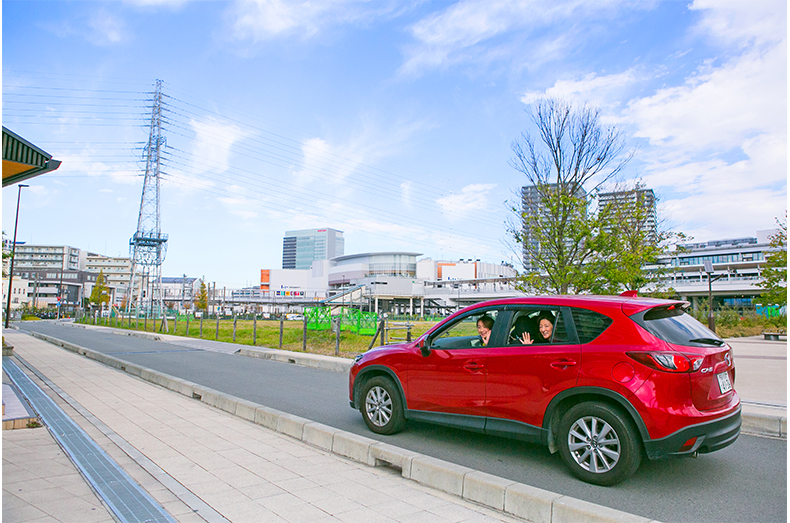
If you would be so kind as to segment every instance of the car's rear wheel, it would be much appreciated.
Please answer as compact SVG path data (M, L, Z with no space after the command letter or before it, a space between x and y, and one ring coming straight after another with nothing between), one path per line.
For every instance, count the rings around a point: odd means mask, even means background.
M636 472L641 462L641 447L636 430L630 420L619 410L605 403L587 402L576 405L568 410L562 418L559 427L558 441L562 458L573 474L584 481L603 486L614 485L626 479Z
M398 389L392 380L383 376L376 376L367 381L363 386L361 411L366 424L371 431L381 434L391 434L401 431L405 423L403 408Z

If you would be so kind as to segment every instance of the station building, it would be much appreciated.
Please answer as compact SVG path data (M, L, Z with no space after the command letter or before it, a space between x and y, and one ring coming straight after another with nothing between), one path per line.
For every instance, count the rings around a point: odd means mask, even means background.
M663 256L660 260L663 267L662 283L665 287L674 289L677 296L691 303L696 308L702 298L707 299L709 279L714 279L711 284L714 309L729 306L735 308L753 308L763 290L760 284L763 280L761 272L767 258L773 250L770 244L769 236L775 233L775 230L758 231L756 237L748 237L682 244L676 252ZM706 261L711 262L713 270L711 274L706 273L704 265Z

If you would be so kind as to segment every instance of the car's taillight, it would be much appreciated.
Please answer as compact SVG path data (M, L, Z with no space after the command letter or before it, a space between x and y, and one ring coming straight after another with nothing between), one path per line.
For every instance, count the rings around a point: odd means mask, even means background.
M628 356L637 361L651 368L662 371L668 372L685 373L697 371L701 366L705 356L692 355L688 355L676 352L627 352Z

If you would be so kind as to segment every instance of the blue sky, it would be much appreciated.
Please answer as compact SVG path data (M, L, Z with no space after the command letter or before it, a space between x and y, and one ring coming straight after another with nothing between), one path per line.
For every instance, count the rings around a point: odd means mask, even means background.
M600 107L602 123L618 125L637 152L622 176L627 180L641 179L660 198L659 213L671 228L701 241L754 235L785 216L787 205L787 17L785 1L622 1L615 0L410 2L325 0L320 2L147 0L34 2L5 0L3 4L3 124L64 162L59 171L30 180L23 190L18 240L40 244L65 244L109 255L128 255L128 241L136 229L142 186L142 143L147 140L147 100L157 78L165 82L167 155L161 191L161 225L170 238L162 274L198 276L230 288L258 284L260 268L281 268L282 234L290 229L332 227L344 231L346 254L390 250L419 252L435 259L473 258L495 263L515 258L507 237L508 204L526 180L508 164L511 144L523 131L534 132L528 112L537 98L549 96ZM11 236L17 193L15 186L3 189L3 231Z

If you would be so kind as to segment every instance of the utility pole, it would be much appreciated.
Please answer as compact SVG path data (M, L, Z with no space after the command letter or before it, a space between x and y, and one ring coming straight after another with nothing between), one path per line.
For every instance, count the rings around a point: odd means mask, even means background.
M64 269L63 266L65 263L65 250L69 247L64 247L64 253L61 265L60 278L58 290L57 309L57 319L59 320L61 316L61 309L63 306L63 273Z
M12 294L12 288L13 274L15 255L15 249L17 233L17 229L19 212L19 207L21 196L21 189L24 187L29 187L29 185L19 184L18 187L18 200L17 202L12 249L9 274L9 285L7 291L8 294L7 299L7 303L5 323L5 328L8 329L9 325L11 308Z
M184 272L182 279L182 303L181 305L182 309L185 309L186 288L186 275Z
M38 290L39 272L35 272L34 294L33 297L33 309L37 311L37 296Z

